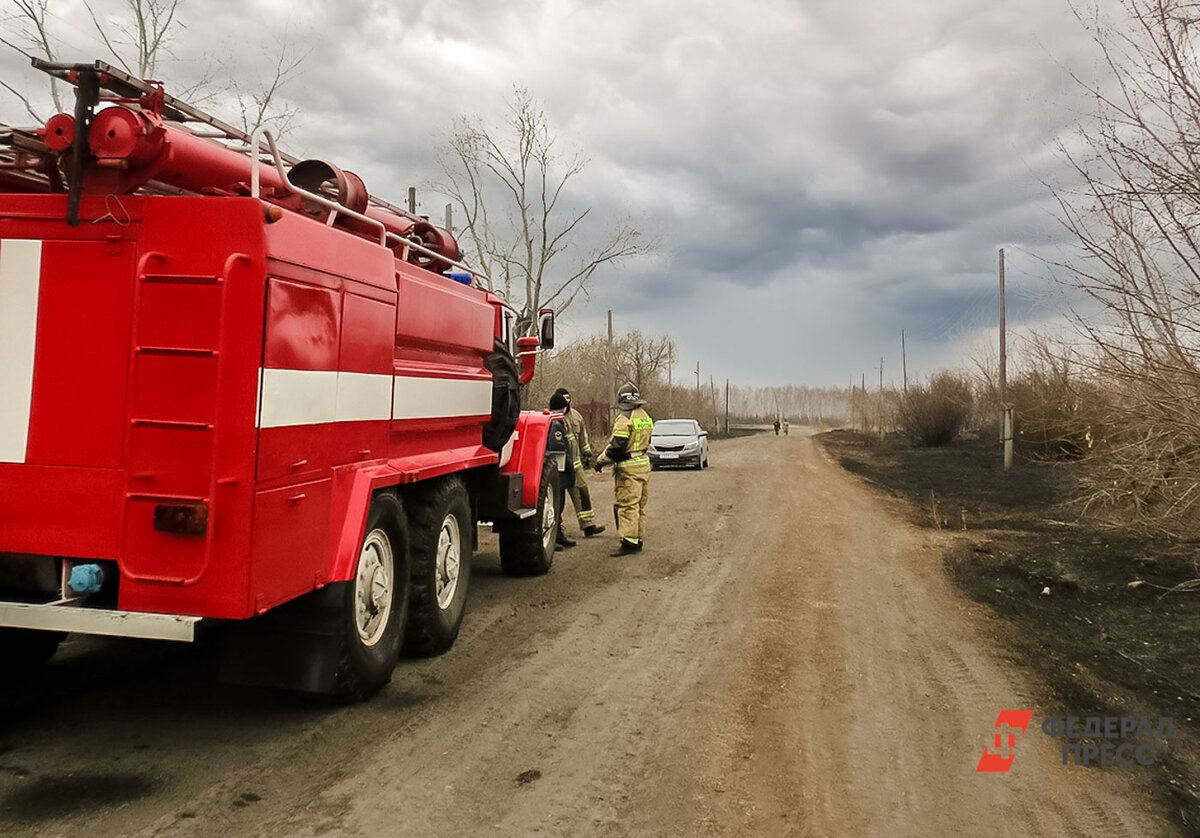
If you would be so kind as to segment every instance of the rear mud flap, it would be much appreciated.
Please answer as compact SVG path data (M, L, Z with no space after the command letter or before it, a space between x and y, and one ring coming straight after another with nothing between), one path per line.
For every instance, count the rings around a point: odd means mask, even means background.
M340 588L349 583L336 583L255 618L226 624L223 631L219 674L222 682L239 685L275 688L330 696L336 691L341 639L338 608L328 605L340 601L342 593Z

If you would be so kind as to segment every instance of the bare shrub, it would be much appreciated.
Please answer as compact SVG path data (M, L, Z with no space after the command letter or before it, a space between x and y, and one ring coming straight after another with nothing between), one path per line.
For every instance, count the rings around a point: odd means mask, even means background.
M1085 258L1066 265L1076 286L1092 298L1099 312L1077 321L1090 347L1081 357L1087 377L1095 384L1096 418L1092 435L1097 436L1086 465L1084 508L1111 521L1176 536L1200 535L1200 386L1200 239L1195 235L1200 217L1200 146L1195 142L1200 121L1200 62L1196 50L1198 21L1192 0L1120 0L1124 14L1115 25L1099 16L1085 20L1104 56L1113 86L1092 89L1098 108L1095 120L1079 132L1080 150L1065 153L1083 184L1077 192L1058 192L1063 222L1077 240Z
M1200 370L1179 368L1167 373L1157 359L1143 359L1135 365L1133 358L1125 357L1118 363L1113 357L1101 366L1111 387L1102 401L1103 420L1095 426L1095 441L1082 476L1082 512L1090 517L1152 533L1191 539L1200 534Z
M1026 453L1036 459L1077 459L1083 457L1096 443L1109 411L1106 388L1096 380L1071 348L1040 336L1035 336L1026 342L1023 363L1014 380L1008 383L1007 398L1013 409L1014 432Z
M964 375L948 372L941 372L934 375L927 384L912 384L899 401L896 415L898 427L911 439L926 446L945 445L953 440L965 429L972 410L974 399L970 382Z

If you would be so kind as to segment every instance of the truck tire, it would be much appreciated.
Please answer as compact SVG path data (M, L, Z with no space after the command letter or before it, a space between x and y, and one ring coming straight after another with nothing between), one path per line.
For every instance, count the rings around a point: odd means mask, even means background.
M499 453L511 437L518 423L520 411L520 390L519 369L516 361L503 342L497 339L494 343L494 351L484 360L485 367L493 374L492 408L491 417L482 429L482 445Z
M0 661L3 665L5 672L23 673L43 665L51 658L66 635L62 632L11 628L1 628L0 633Z
M510 576L533 576L546 574L552 566L560 521L559 476L556 462L549 458L544 462L537 510L535 514L500 532L499 541L502 572Z
M450 649L458 634L464 614L471 572L473 525L467 488L461 477L451 476L417 489L409 498L409 521L411 540L411 587L408 623L403 644L404 655L435 656Z
M409 550L407 524L401 500L393 492L378 492L372 497L354 579L345 584L341 608L341 640L335 691L336 698L351 701L361 700L378 691L389 681L398 658L409 603Z

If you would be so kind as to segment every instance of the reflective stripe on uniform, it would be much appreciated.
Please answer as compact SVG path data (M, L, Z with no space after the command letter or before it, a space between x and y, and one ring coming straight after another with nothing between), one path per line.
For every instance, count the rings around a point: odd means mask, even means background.
M646 451L642 450L634 453L627 459L616 462L614 466L619 468L624 467L630 467L644 465L648 465L650 461Z

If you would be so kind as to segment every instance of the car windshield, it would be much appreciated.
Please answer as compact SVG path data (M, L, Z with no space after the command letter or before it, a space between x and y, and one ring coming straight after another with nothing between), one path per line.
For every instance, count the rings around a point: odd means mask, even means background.
M653 435L657 436L674 435L695 435L697 432L696 424L690 420L662 420L655 423L653 430Z

